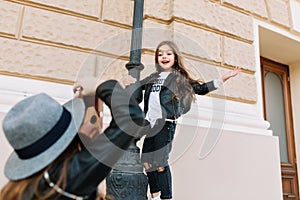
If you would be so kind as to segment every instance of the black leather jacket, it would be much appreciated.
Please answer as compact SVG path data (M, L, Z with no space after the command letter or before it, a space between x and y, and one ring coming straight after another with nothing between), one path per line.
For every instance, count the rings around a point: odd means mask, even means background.
M176 79L178 75L173 72L168 75L161 89L160 94L160 101L162 109L163 114L163 118L173 119L177 119L183 114L187 112L190 108L191 103L183 103L189 107L187 109L186 107L184 112L182 106L184 99L179 99L175 96L174 92L177 86ZM149 105L149 99L151 88L156 80L159 76L159 72L155 72L149 76L139 82L141 89L145 91L144 96L144 111L145 115L148 111ZM193 88L194 92L199 95L204 95L212 91L218 89L214 85L213 81L201 84L198 82L194 82L190 83ZM136 97L139 102L143 101L142 100L142 91Z
M132 143L138 138L142 137L143 133L139 130L144 124L145 118L144 114L135 100L135 99L130 98L126 91L115 81L111 80L103 83L97 89L97 96L101 98L111 110L112 120L107 128L97 138L92 139L82 136L80 136L82 143L83 143L82 150L73 157L69 165L68 169L67 186L65 191L80 196L88 196L87 200L95 200L98 186L110 172L113 165L117 162ZM51 179L55 184L57 182L59 174L55 175L62 167L60 164L52 168L48 171ZM51 189L44 179L39 185L43 192ZM32 190L28 192L28 196L24 200L34 199L34 194ZM65 196L61 196L53 199L66 200L71 200Z

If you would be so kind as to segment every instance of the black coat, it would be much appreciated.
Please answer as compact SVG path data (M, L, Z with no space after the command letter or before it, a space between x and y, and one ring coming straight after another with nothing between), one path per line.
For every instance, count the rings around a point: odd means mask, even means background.
M163 114L163 118L173 119L177 119L183 114L189 111L192 102L185 97L180 99L176 97L174 92L177 88L177 84L176 79L178 75L172 71L168 76L164 82L160 92L160 101L162 109ZM140 87L139 94L137 92L135 96L139 103L144 99L144 109L144 113L147 114L149 106L149 98L152 87L155 81L159 76L159 72L155 72L137 83L140 85L135 87ZM212 91L218 89L214 85L213 81L202 84L198 82L190 82L190 84L196 94L200 95L204 95ZM143 99L143 95L142 90L144 90L144 97Z
M78 196L88 196L88 200L94 200L97 194L98 185L103 181L110 172L112 167L122 156L129 146L131 144L138 138L142 137L143 133L139 130L144 124L145 118L144 114L135 100L129 97L128 93L115 81L111 80L104 83L97 88L97 97L101 98L111 110L112 120L107 128L96 138L92 139L82 136L80 136L82 143L83 143L82 150L79 152L72 158L68 168L67 183L66 191ZM59 173L62 167L61 164L55 165L49 171L51 181L56 183L59 177ZM50 188L47 182L43 179L40 183L39 187L42 192L49 191ZM33 187L32 190L27 191L28 194L25 200L34 199ZM53 197L53 199L66 200L70 199L61 195L59 198ZM55 195L59 196L57 192Z

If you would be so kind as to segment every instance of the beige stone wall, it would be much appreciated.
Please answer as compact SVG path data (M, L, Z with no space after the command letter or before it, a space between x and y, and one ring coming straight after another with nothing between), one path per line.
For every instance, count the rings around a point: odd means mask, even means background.
M0 1L0 7L1 11L0 32L1 57L0 60L0 73L16 76L26 76L31 78L44 79L56 82L62 82L70 84L77 80L78 75L83 71L87 74L96 76L103 72L107 67L114 68L118 67L123 70L116 70L117 76L121 72L127 72L124 66L128 58L130 46L130 27L133 3L130 1L123 1L124 5L118 4L126 13L117 9L116 1L110 1L92 0L90 1L62 1L21 1L14 2L6 1ZM118 43L114 43L113 37L118 37ZM120 15L110 15L114 12L123 13ZM97 59L89 59L92 57ZM121 38L124 42L120 41Z
M266 129L267 124L259 117L263 114L254 106L261 106L260 98L259 65L258 43L255 35L257 30L254 21L259 21L285 31L296 37L300 37L300 0L171 0L145 0L142 61L146 68L140 73L143 77L154 71L154 49L161 40L174 40L183 52L185 63L195 76L206 81L217 78L227 71L236 67L242 67L242 73L225 84L224 90L216 91L210 95L221 99L225 97L231 101L226 102L225 118L220 120L227 131L259 133ZM23 77L72 85L75 81L88 80L92 77L100 79L119 78L127 72L125 65L129 60L130 42L134 0L0 0L0 75ZM258 189L267 186L270 191L276 191L275 198L268 198L270 194L254 191L250 194L259 194L262 199L280 199L280 178L277 141L271 136L263 136L267 141L261 140L260 136L248 134L236 134L226 133L221 137L220 144L224 144L224 148L217 152L217 158L212 164L207 160L200 160L189 156L194 154L185 154L186 159L174 164L175 171L181 172L181 165L202 167L208 163L207 168L222 166L222 162L226 163L224 175L230 170L235 179L224 177L220 174L215 175L218 179L214 182L208 173L202 184L211 183L214 187L216 183L226 191L239 188L226 196L233 194L238 195L234 199L239 199L243 194L244 189L255 185ZM224 180L239 180L240 174L245 175L252 179L248 172L252 172L258 177L266 173L258 167L252 167L257 162L254 158L261 158L262 166L274 167L264 169L270 173L270 177L275 176L276 181L269 179L263 179L267 183L254 180L244 184L237 181L231 184L222 184ZM234 151L236 158L233 162L229 163L223 159L225 151ZM209 124L205 114L215 109L216 105L212 105L202 113L201 120ZM251 144L261 144L254 155L252 147L248 142L249 138L253 140ZM238 175L229 164L240 167L241 171ZM245 155L251 154L253 159L244 163ZM201 174L196 174L194 186L197 186L197 180L202 179ZM185 191L176 190L178 196L185 195ZM225 194L216 194L215 199L220 199ZM174 188L182 188L178 180ZM209 128L200 123L201 130ZM243 148L233 146L249 144ZM183 173L176 173L175 179ZM205 103L210 103L205 97ZM267 158L274 158L271 162ZM212 191L205 194L214 194ZM248 199L254 199L250 195Z
M82 76L92 76L105 78L119 78L122 74L127 72L124 66L129 59L131 28L134 0L106 0L68 1L33 0L29 1L21 0L5 1L0 1L0 41L1 48L0 67L0 74L6 74L16 76L22 76L71 84ZM249 1L227 0L194 0L189 1L183 0L163 1L145 0L143 46L143 64L146 66L141 76L145 76L153 71L153 51L159 42L166 39L173 39L178 43L186 58L187 65L192 65L191 70L198 76L205 80L216 78L225 72L237 66L243 69L243 74L224 86L226 93L214 95L226 96L231 99L254 104L257 100L255 74L257 65L255 56L253 19L264 21L297 34L298 30L293 28L297 23L290 5L298 5L300 1L290 0L257 0Z

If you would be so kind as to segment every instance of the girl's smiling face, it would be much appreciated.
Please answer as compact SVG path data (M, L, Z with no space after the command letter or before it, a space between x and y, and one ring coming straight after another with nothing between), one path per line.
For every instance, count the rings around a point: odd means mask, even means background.
M157 55L158 59L158 63L162 69L162 71L167 72L171 72L175 61L175 55L172 49L172 48L167 45L162 45L164 46L159 47Z

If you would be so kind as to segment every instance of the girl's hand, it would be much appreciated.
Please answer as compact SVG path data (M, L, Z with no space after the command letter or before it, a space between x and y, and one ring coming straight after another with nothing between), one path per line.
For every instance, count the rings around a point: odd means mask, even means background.
M135 78L130 75L127 74L125 75L121 78L119 82L120 82L120 84L124 87L128 86L136 82L136 78Z
M241 68L240 67L236 67L233 71L232 69L228 74L222 76L222 79L223 83L227 81L229 79L236 76L237 75L241 72Z

